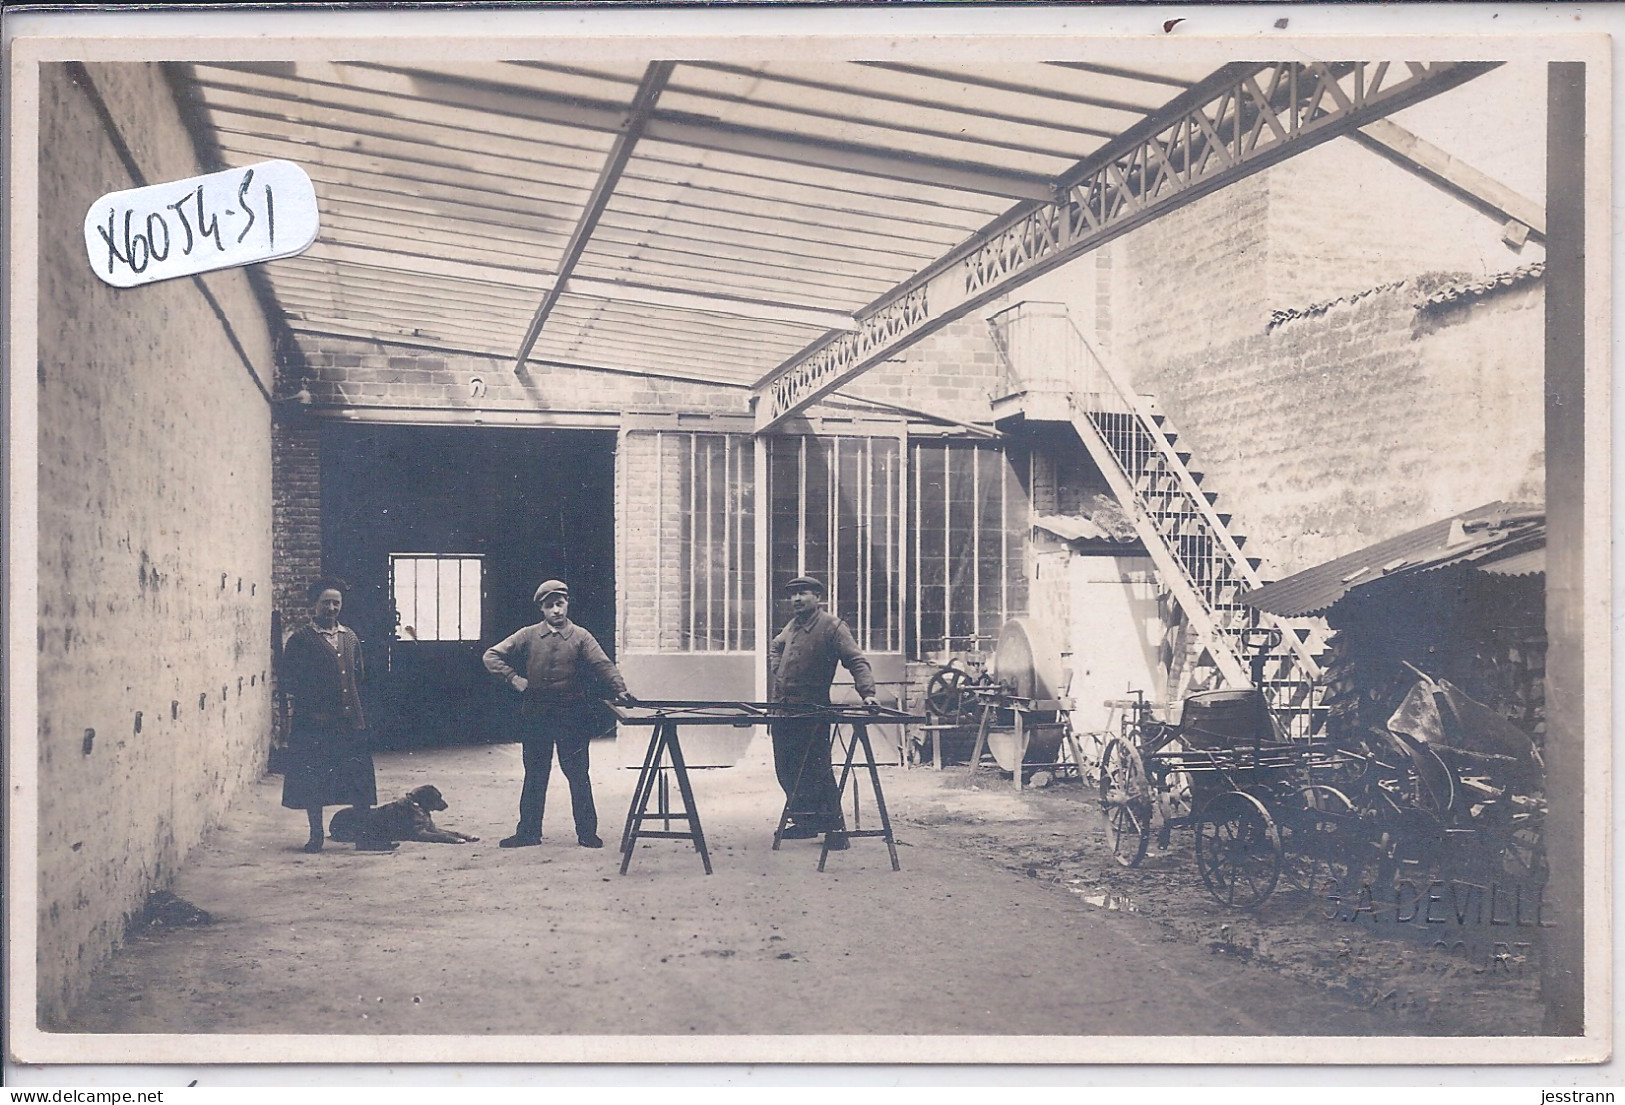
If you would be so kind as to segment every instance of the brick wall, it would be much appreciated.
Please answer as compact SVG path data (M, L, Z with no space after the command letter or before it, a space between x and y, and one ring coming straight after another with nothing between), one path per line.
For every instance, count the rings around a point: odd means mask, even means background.
M1070 629L1073 596L1070 563L1073 555L1062 542L1050 538L1029 542L1025 563L1029 579L1028 617L1045 632L1052 644L1063 651L1071 651L1074 646Z
M1232 531L1247 535L1246 553L1265 558L1265 578L1279 578L1445 516L1497 499L1543 499L1542 345L1543 317L1539 285L1503 291L1425 323L1418 318L1416 284L1407 283L1190 357L1142 366L1138 386L1158 396L1209 490L1219 495L1218 509L1233 516Z
M305 588L322 573L321 499L319 425L315 419L293 407L285 406L272 431L272 503L273 599L275 609L281 612L284 633L299 625L298 617L309 607Z
M1100 270L1109 282L1111 348L1133 365L1150 353L1161 357L1177 352L1204 349L1236 340L1253 330L1267 313L1270 193L1254 181L1218 191L1131 232L1110 246L1111 266Z
M1215 192L1129 233L1106 247L1092 274L1075 262L1076 280L1088 279L1098 303L1108 305L1095 322L1120 357L1133 365L1149 359L1178 361L1230 345L1258 332L1271 311L1304 307L1426 272L1492 273L1542 259L1536 244L1514 253L1499 242L1496 223L1350 140L1324 143L1234 186ZM1067 298L1047 293L1029 298Z
M969 422L988 421L991 417L989 398L1004 391L1005 372L985 319L998 308L990 306L950 324L869 371L841 390L851 396L876 400Z
M617 544L620 552L621 628L618 644L625 651L677 650L681 648L682 598L677 584L682 568L683 543L682 518L676 506L683 491L680 466L672 461L675 448L686 447L687 435L643 431L623 433L618 452L617 482L624 506L617 521ZM667 454L666 463L661 463L659 452L663 446Z
M1332 143L1123 237L1111 247L1111 265L1095 272L1115 326L1110 345L1137 390L1155 395L1220 503L1270 579L1281 577L1446 515L1499 498L1543 497L1543 320L1541 286L1535 281L1472 299L1446 312L1419 313L1416 306L1445 275L1460 279L1521 266L1539 257L1535 246L1518 255L1496 244L1494 224L1351 143ZM1271 311L1303 311L1331 300L1331 305L1271 327ZM1225 256L1220 270L1207 259Z
M309 386L316 405L465 413L484 412L671 412L746 413L748 390L657 377L535 365L516 375L510 361L461 353L448 353L348 339L306 335L302 342L309 365ZM483 394L471 385L477 379L483 383Z
M38 430L38 996L42 1025L55 1026L151 892L165 886L184 857L220 817L234 791L263 770L269 730L270 422L267 401L196 282L182 279L118 291L96 280L86 261L81 219L99 194L136 185L94 104L103 101L146 183L180 179L202 171L157 66L90 67L88 83L70 68L41 66ZM272 343L243 272L229 270L202 278L261 381L272 377Z
M1482 274L1528 263L1544 256L1538 244L1515 253L1499 242L1499 224L1349 139L1320 145L1262 174L1259 191L1268 195L1267 248L1264 256L1265 306L1271 310L1320 302L1428 271L1458 271Z

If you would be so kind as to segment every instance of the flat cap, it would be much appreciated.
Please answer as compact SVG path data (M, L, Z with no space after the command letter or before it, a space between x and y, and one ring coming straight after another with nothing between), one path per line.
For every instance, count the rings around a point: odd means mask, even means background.
M785 591L787 595L802 590L812 590L821 595L826 594L824 586L818 579L808 576L799 576L792 579L786 584Z
M567 599L569 595L569 589L565 583L556 579L549 579L540 584L533 596L533 602L540 603L544 601L553 594L563 594Z

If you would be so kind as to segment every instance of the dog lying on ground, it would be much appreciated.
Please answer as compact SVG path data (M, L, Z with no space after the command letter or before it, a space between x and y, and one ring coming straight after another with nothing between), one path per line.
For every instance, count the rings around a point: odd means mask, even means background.
M480 838L437 827L431 813L446 810L448 805L440 791L432 785L424 785L387 804L361 811L347 807L336 812L331 819L328 836L335 841L354 842L359 838L393 841L413 841L456 844L476 841Z

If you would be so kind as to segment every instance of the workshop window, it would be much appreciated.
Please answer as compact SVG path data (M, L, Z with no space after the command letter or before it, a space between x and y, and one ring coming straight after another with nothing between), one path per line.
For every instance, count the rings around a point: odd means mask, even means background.
M769 442L769 480L773 595L780 598L788 581L798 575L812 575L825 581L829 610L848 624L861 647L874 652L900 652L903 647L903 597L900 584L903 542L901 447L897 439L876 437L770 437Z
M478 641L481 637L482 557L466 555L391 554L389 558L390 593L396 619L395 639L405 641Z
M1005 620L1027 612L1027 584L1024 566L1024 542L1029 526L1027 493L1020 477L1026 453L994 444L915 440L910 451L911 579L913 595L910 654L921 658L940 651L990 651Z
M749 651L755 648L755 547L753 446L749 437L734 434L658 433L661 497L669 495L676 501L660 504L657 516L675 515L678 524L676 548L658 556L660 593L677 599L680 651ZM657 595L657 608L666 608Z

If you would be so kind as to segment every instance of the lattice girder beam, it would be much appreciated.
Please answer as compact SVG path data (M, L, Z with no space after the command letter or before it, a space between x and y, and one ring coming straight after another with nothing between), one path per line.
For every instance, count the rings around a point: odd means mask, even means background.
M1148 221L1309 148L1455 86L1499 65L1495 62L1276 62L1233 64L1222 69L1058 179L1054 201L1021 204L917 276L857 314L858 330L827 335L759 380L754 388L756 430L768 431L819 398L970 311Z

